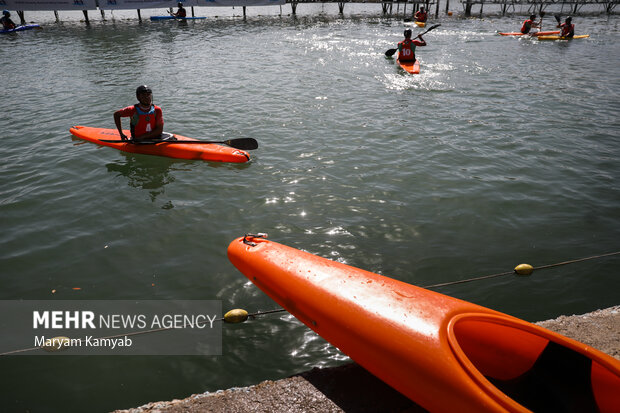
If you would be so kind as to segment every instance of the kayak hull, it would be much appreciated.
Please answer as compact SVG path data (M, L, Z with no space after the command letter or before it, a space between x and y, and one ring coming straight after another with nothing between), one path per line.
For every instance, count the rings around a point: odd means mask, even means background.
M124 142L105 142L101 140L120 140L120 136L117 130L113 129L96 128L83 126L75 126L70 129L71 133L78 138L104 146L111 147L125 152L161 156L179 159L188 159L221 162L243 163L250 160L249 154L245 151L218 144L195 144L169 143L145 144L135 144ZM174 135L177 141L191 141L196 140L180 135ZM124 134L130 137L130 131L125 130Z
M552 41L563 40L568 40L577 39L588 38L591 36L587 35L576 35L572 37L564 37L557 35L549 35L547 36L538 36L537 39L540 40Z
M573 378L573 358L590 363L592 369L585 372L587 383L579 388L548 390L569 399L568 403L583 403L572 396L585 393L582 411L586 411L589 403L602 412L611 412L618 407L620 388L620 361L590 347L545 329L496 311L320 257L261 238L247 236L235 240L228 246L228 256L231 262L258 287L294 316L376 376L429 411L438 412L523 412L530 411L522 402L535 411L544 410L545 406L515 392L515 382L531 373L546 368L545 361L559 359L553 366L567 366L569 371L546 381L535 380L534 393L548 395L545 386L571 385L582 382Z
M0 30L0 33L9 33L23 31L32 29L36 28L40 28L40 25L36 24L31 24L27 25L17 26L16 28L12 29L4 30Z
M532 33L510 32L499 32L500 35L505 36L535 36L533 37L548 35L553 35L558 34L560 33L559 29L558 31L541 31Z
M407 72L411 74L419 74L420 72L420 67L419 60L417 59L413 62L401 62L401 61L397 59L397 62L400 67Z
M150 20L154 21L159 20L194 20L205 19L207 18L203 16L197 17L184 17L164 16L150 16Z
M426 26L426 22L424 22L414 21L414 22L418 27L423 28Z

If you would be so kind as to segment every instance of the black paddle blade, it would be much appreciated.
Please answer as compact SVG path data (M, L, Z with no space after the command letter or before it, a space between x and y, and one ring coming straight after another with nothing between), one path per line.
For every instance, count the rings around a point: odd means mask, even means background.
M221 142L227 145L237 149L248 150L253 150L258 148L258 144L256 140L252 138L239 138L237 139L228 140L223 142Z
M561 19L560 15L556 14L555 13L554 17L558 23L558 24L561 23Z
M385 52L385 54L388 58L389 57L393 56L398 50L399 49L390 49Z

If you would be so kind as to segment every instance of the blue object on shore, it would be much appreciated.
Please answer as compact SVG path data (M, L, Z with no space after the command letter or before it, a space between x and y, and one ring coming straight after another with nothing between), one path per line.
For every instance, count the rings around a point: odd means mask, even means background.
M9 33L21 31L28 30L41 27L37 24L30 24L28 25L18 26L13 29L4 30L0 30L0 33Z
M153 20L173 20L171 19L180 20L187 20L202 19L206 19L206 17L184 17L164 16L151 16L150 19Z

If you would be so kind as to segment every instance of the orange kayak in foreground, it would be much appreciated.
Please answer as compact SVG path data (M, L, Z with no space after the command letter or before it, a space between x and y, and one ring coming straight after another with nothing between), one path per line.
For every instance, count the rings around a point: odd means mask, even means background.
M420 72L420 67L419 60L416 59L414 62L401 62L401 61L397 59L397 62L401 68L411 74L419 74Z
M586 345L514 317L474 304L320 257L264 239L260 236L247 235L232 242L228 248L228 256L231 262L258 287L294 316L373 374L418 404L432 412L524 412L531 411L617 412L620 405L620 361Z
M221 162L243 163L250 160L250 156L246 151L222 145L210 143L200 144L183 144L182 141L196 141L193 139L179 135L173 135L178 140L173 143L164 142L152 144L137 144L125 142L106 142L103 140L120 140L119 132L115 129L109 129L80 126L70 128L70 132L77 137L97 144L114 148L125 152L161 156L180 159L188 159ZM125 130L124 134L130 137L130 131Z

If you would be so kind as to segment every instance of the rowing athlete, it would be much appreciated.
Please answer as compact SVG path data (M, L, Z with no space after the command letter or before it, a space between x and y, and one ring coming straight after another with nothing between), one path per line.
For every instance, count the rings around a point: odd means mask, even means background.
M534 21L538 15L534 14L530 15L528 19L523 22L521 29L521 33L526 34L530 33L531 28L540 28L540 23L537 23ZM542 16L541 19L542 21Z
M127 117L131 118L130 125L131 135L131 139L137 141L149 140L155 138L161 138L164 124L162 109L152 103L152 90L147 85L141 85L136 90L136 96L139 102L134 105L126 107L115 112L114 117L115 124L120 134L121 140L128 140L122 131L121 117Z
M17 26L10 18L10 12L7 10L3 10L3 16L0 20L1 21L3 30L11 30L16 28Z
M412 62L416 60L415 54L415 50L416 46L426 46L426 42L424 40L420 35L416 38L412 40L411 38L412 34L412 30L407 28L404 32L405 39L398 43L398 60L402 62Z
M178 10L177 12L172 14L174 17L181 18L185 18L187 14L186 11L186 9L184 9L183 5L180 1L178 4Z
M421 7L419 11L417 11L414 15L415 20L419 22L426 22L427 20L427 12L426 12L424 7Z
M565 19L565 23L561 24L560 25L559 23L557 27L561 29L560 32L560 36L563 37L568 38L572 38L574 35L574 24L572 24L572 17L568 17Z

